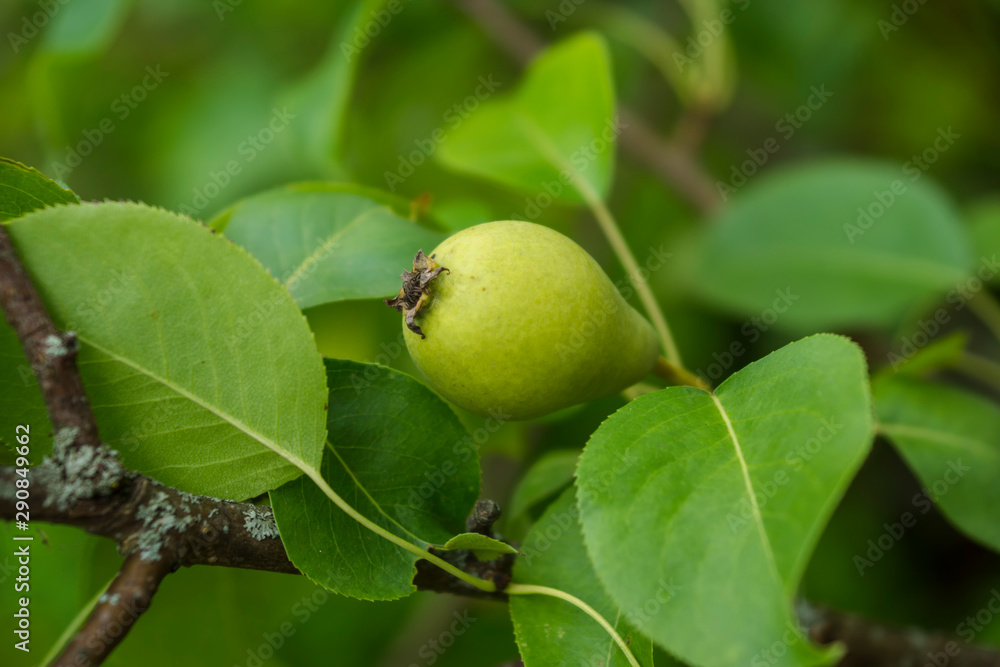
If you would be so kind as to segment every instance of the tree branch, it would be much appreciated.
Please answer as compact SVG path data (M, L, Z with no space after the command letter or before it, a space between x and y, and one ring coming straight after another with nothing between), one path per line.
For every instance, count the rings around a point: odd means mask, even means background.
M619 114L623 122L621 140L622 148L635 159L645 164L659 175L663 181L700 213L709 215L722 205L712 179L695 157L695 147L700 143L704 125L708 120L705 110L698 110L692 118L687 118L671 140L663 138L633 111L624 106L619 106ZM526 66L545 47L545 41L521 21L503 5L493 0L454 0L456 5L477 24L493 41L522 66Z
M838 641L845 644L848 650L838 667L866 667L872 665L904 665L947 664L951 667L1000 667L1000 654L997 650L971 645L962 640L946 635L913 628L898 628L873 622L864 618L801 602L798 606L800 622L808 630L810 638L817 643L826 644Z
M181 566L210 565L292 574L300 573L289 560L278 534L271 507L189 494L120 467L119 480L114 488L90 497L75 497L66 501L64 468L56 455L54 459L31 469L32 515L33 520L75 526L95 535L115 540L121 554L143 553L150 559L170 561L174 570ZM501 594L487 594L466 584L428 562L420 561L414 582L419 589L478 597L506 598ZM437 551L439 556L460 568L481 577L505 583L509 578L510 564L505 561L479 562L468 551ZM16 467L0 467L0 519L14 519ZM480 501L469 520L472 532L490 531L499 509L485 525L481 520L484 508L498 508L494 501Z

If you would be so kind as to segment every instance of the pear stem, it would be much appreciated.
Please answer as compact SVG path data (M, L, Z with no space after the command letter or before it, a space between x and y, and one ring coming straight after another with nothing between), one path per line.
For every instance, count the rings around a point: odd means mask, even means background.
M581 177L576 179L577 189L584 198L600 226L610 245L625 269L663 345L667 359L678 368L683 368L683 363L667 322L657 301L647 282L641 278L638 264L627 244L614 217L600 197L585 179Z
M694 374L682 367L676 365L664 357L659 357L653 371L656 375L665 379L671 384L676 385L689 386L711 392L711 387L700 377Z
M619 647L632 667L641 667L626 643L620 636L613 626L588 604L582 600L570 594L560 590L548 587L535 585L510 583L504 591L509 595L528 595L532 594L545 595L563 600L575 606L599 623Z
M662 388L653 384L645 383L638 383L621 391L621 395L628 401L630 401L641 396L658 391Z
M683 370L684 365L666 320L658 303L646 280L641 278L639 266L626 241L616 221L600 195L579 169L566 158L546 135L534 124L525 120L521 127L553 166L570 174L575 188L584 200L596 219L612 249L625 269L662 343L667 359L676 367Z

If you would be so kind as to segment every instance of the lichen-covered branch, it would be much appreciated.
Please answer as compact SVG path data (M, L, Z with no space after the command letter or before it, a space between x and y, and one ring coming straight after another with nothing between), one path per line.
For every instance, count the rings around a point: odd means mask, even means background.
M89 497L78 493L67 495L65 488L80 486L75 481L67 482L65 468L55 458L31 469L32 520L76 526L92 534L115 540L121 553L129 555L135 553L147 560L170 560L172 568L202 564L291 573L297 573L297 569L289 562L278 536L271 508L184 493L119 466L115 482L104 487L85 485L94 492ZM8 520L14 518L14 467L1 467L0 472L0 518Z
M59 332L45 307L36 288L17 254L6 229L0 224L0 305L7 320L20 340L26 356L38 380L48 413L57 437L62 437L70 448L87 447L97 448L101 445L95 420L84 391L82 381L76 365L77 343L75 334Z
M619 115L622 122L621 145L634 159L645 164L659 175L661 179L698 211L705 214L715 211L721 203L719 194L711 178L696 158L694 149L700 142L702 130L696 125L707 122L705 110L697 110L693 117L698 123L691 127L686 119L672 140L662 137L633 111L623 106L619 106ZM545 41L519 19L505 6L495 0L454 0L456 5L468 16L502 49L522 66L526 66L545 46Z

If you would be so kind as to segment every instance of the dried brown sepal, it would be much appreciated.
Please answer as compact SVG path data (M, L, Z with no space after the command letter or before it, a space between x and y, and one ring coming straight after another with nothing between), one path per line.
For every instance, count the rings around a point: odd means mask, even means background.
M431 281L444 271L449 270L437 264L433 255L429 257L419 250L414 258L412 271L404 271L400 277L403 281L403 285L396 297L383 299L385 303L389 306L404 314L404 320L408 328L422 338L426 337L419 326L414 321L416 316L429 299L428 287Z

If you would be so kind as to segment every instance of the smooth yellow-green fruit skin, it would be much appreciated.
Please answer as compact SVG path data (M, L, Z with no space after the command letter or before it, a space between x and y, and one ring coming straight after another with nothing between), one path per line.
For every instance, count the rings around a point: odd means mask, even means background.
M406 344L415 363L437 391L453 403L475 413L516 420L532 419L575 404L613 394L643 379L651 371L659 355L657 339L652 326L624 300L597 262L571 239L546 227L527 222L503 221L480 224L454 234L433 251L434 261L450 270L431 281L428 302L415 318L426 339L403 327Z

